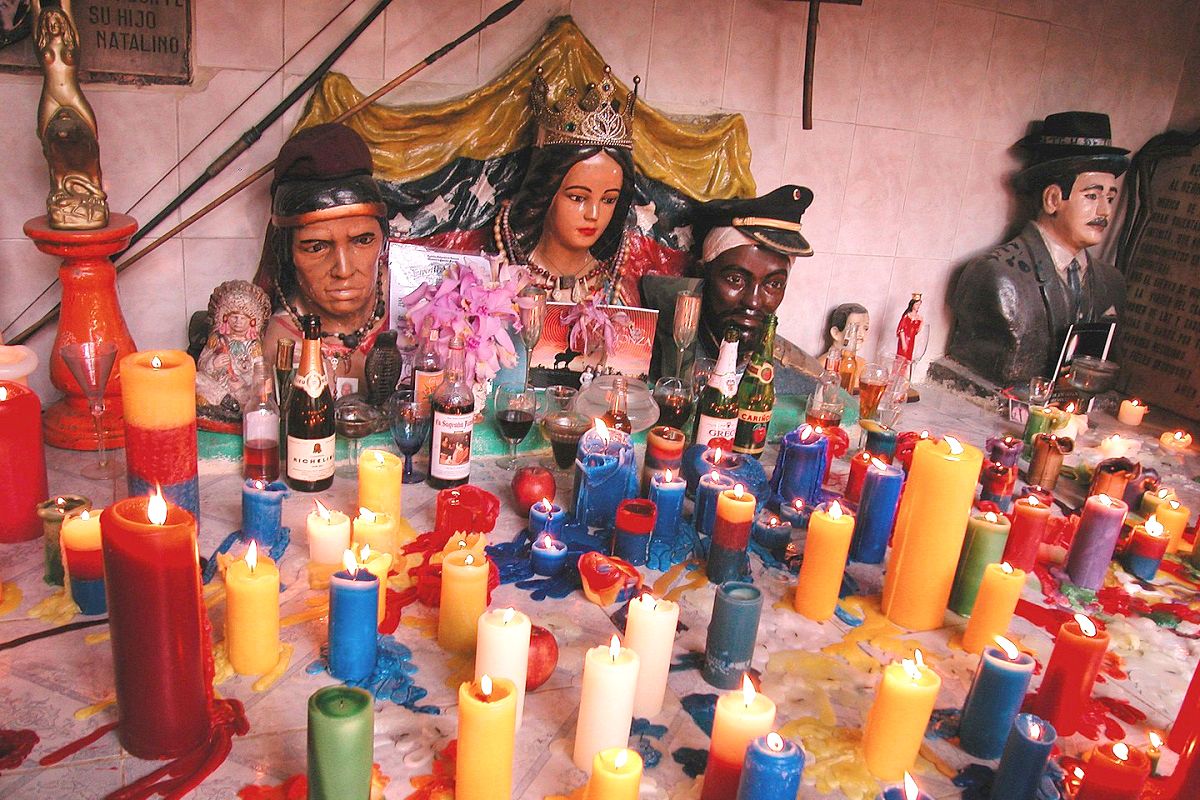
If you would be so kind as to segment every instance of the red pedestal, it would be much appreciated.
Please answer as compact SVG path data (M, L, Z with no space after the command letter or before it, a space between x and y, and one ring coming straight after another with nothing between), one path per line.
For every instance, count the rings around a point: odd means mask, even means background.
M58 352L63 345L86 341L111 341L117 345L117 363L105 389L106 410L103 418L106 447L121 448L124 444L119 368L120 359L136 350L119 305L116 290L116 270L109 257L124 249L139 225L131 216L113 213L107 227L85 231L51 229L45 216L29 219L23 229L41 252L64 258L58 272L62 287L62 305L57 334L49 362L52 384L67 396L47 409L43 419L46 443L57 447L80 450L97 450L98 444L87 399Z

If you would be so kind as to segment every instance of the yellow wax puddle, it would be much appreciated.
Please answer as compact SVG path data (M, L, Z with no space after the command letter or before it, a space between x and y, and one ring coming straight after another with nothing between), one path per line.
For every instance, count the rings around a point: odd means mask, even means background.
M105 710L115 705L116 701L115 695L112 695L94 704L80 708L74 712L74 719L81 721L88 719Z
M402 591L414 585L416 580L410 572L424 563L424 556L420 553L411 553L406 555L397 554L393 563L393 570L397 573L389 577L389 587L398 591Z
M677 602L683 594L689 591L700 588L708 584L708 580L704 571L698 568L692 569L684 583L673 589L669 589L690 566L698 566L699 561L690 560L674 565L657 580L651 587L654 594L664 599Z
M544 800L585 800L587 786L584 784L571 792L569 795L548 795L544 797Z
M474 655L449 654L445 657L448 673L445 682L446 687L456 691L462 683L472 681L474 677Z
M221 642L213 646L213 658L214 674L212 683L214 687L221 684L235 676L233 668L228 659L226 646L226 642Z
M935 753L927 740L922 743L919 753L920 757L929 762L939 773L948 778L953 779L956 775L958 770L950 765Z
M790 708L794 708L798 711L813 711L822 723L828 726L836 726L836 717L830 695L831 691L847 695L848 704L853 705L858 693L853 686L847 686L845 665L841 659L823 654L799 650L791 650L771 654L764 673L763 691L772 697L786 700Z
M281 628L303 623L320 618L328 613L328 601L304 611L298 612L285 616L280 619L280 624Z
M948 649L956 651L966 652L963 647L963 639L964 631L960 630L951 635L947 643ZM1022 640L1010 632L1002 634L1016 646L1019 651L1027 653L1036 657L1034 651L1026 647L1022 644Z
M417 538L417 532L406 518L402 516L397 518L396 523L396 534L397 540L400 546L406 545Z
M778 731L782 736L803 742L804 748L811 756L804 769L804 782L815 785L821 795L841 793L849 800L876 800L880 791L879 784L866 767L861 750L861 732L857 729L831 726L827 721L812 717L803 717L784 724Z
M85 644L90 645L94 645L109 641L111 637L111 631L106 627L104 630L88 634L84 638Z
M309 588L313 590L324 590L328 589L331 575L340 567L337 565L315 563L310 561L307 565L308 580ZM310 601L314 598L309 598Z
M431 638L436 637L437 631L437 621L436 617L414 615L402 616L400 624L416 629L424 635ZM456 684L453 688L458 688Z
M281 643L279 659L274 667L255 681L252 685L252 689L256 692L264 692L273 686L284 674L290 665L294 650L294 646L287 643Z
M882 666L876 658L865 651L860 645L868 645L894 657L910 657L913 650L921 645L920 641L902 636L902 629L891 622L882 613L879 604L879 598L855 596L847 598L841 603L844 607L864 620L862 624L848 632L842 641L828 645L820 652L841 657L855 668L871 673L879 672Z
M66 588L57 591L33 606L28 613L29 617L38 619L48 625L57 626L66 624L72 621L80 611ZM6 597L8 592L6 588Z
M15 583L10 582L6 583L0 583L0 618L15 610L20 604L23 597L21 590Z

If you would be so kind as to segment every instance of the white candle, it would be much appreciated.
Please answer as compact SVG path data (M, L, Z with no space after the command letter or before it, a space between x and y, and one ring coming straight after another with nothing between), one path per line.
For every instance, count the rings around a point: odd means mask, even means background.
M1079 437L1088 430L1089 422L1087 414L1080 414L1074 413L1076 407L1074 403L1069 403L1064 410L1067 415L1067 420L1063 427L1054 431L1060 438L1069 438L1078 443Z
M580 769L590 773L595 755L603 749L627 746L633 717L633 703L639 669L639 657L633 650L621 646L615 634L608 645L602 645L589 649L585 656L581 694L573 756L574 763Z
M1123 457L1127 455L1133 450L1134 440L1115 434L1101 440L1099 448L1104 459L1117 458Z
M1160 444L1167 452L1177 454L1182 454L1188 450L1192 443L1193 437L1185 431L1180 430L1164 432L1159 438Z
M1136 398L1131 400L1125 400L1121 402L1118 414L1118 421L1122 424L1130 426L1137 426L1141 424L1145 415L1148 411L1148 407Z
M310 561L319 564L337 565L342 563L344 551L350 548L351 522L347 515L339 511L327 508L317 499L314 510L308 516L306 525Z
M658 714L662 710L680 608L676 603L665 600L656 600L651 594L642 594L630 603L625 634L625 646L637 653L640 664L634 701L635 716L649 718Z
M528 616L512 608L489 610L479 616L475 667L475 679L479 680L485 673L493 677L500 677L512 680L516 688L516 728L520 729L523 714L531 633L531 622Z

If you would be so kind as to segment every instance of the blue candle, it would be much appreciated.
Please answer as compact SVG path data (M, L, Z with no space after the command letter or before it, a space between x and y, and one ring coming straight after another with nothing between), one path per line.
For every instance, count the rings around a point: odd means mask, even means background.
M797 498L803 499L806 504L812 505L820 501L820 489L825 475L828 437L807 424L784 435L770 485L773 493L781 505L790 503Z
M776 551L781 551L791 542L792 526L783 522L778 515L764 509L756 517L754 521L751 534L754 541L769 550Z
M548 533L538 534L531 548L531 556L532 568L535 574L547 576L554 576L561 572L567 561L568 549L565 543L553 538Z
M889 462L895 457L897 445L897 431L881 423L871 420L860 420L860 428L865 434L865 440L864 449L876 456Z
M904 785L888 787L879 795L878 800L933 800L932 796L925 792L920 790L916 783L909 774L905 771L904 781Z
M1015 719L1025 698L1035 663L1030 655L1019 652L1013 644L1002 637L996 637L1000 647L990 646L985 648L962 710L960 729L960 745L965 752L978 758L993 759L1001 755Z
M1022 713L1017 716L1013 723L993 780L990 800L1033 800L1037 796L1039 787L1057 737L1054 727L1048 722L1032 714Z
M747 750L741 774L736 800L795 800L799 791L805 760L803 752L795 743L773 732L753 740Z
M107 613L105 578L93 579L78 578L72 574L69 579L71 598L79 608L81 614L87 616L93 616Z
M794 529L799 529L807 527L808 507L802 498L795 498L790 503L780 504L779 509L779 514L782 521L790 526Z
M582 436L578 445L575 478L575 520L591 527L606 527L612 524L617 507L622 499L637 497L638 478L633 447L624 433L595 427ZM604 424L597 419L598 426Z
M714 521L717 498L722 491L734 488L735 483L732 477L716 471L711 471L701 477L697 486L693 517L694 526L698 533L705 535L711 535L712 527Z
M647 563L649 555L649 545L657 514L655 504L651 500L638 498L622 500L616 511L612 544L612 555L622 559L634 566L640 566Z
M530 507L528 527L531 537L536 540L541 538L544 533L556 538L561 535L566 517L561 506L547 502L546 498L536 502Z
M702 672L704 680L717 688L730 689L740 686L743 674L749 671L756 641L763 600L761 591L751 584L731 581L717 587L714 597L713 611L708 629Z
M330 605L328 629L328 663L330 674L339 680L350 681L367 679L374 670L377 654L377 624L379 580L364 568L358 567L349 561L345 570L334 573L330 581Z
M669 541L677 538L687 483L676 472L669 469L663 472L654 474L651 478L649 490L649 500L653 502L657 510L657 517L654 528L654 538Z
M885 463L874 457L867 469L856 516L849 555L851 561L874 564L882 563L893 528L904 479L904 470L899 466Z
M248 479L243 483L242 500L242 538L256 540L262 548L269 550L277 544L281 528L282 501L290 494L285 484L279 481L267 483L260 480Z

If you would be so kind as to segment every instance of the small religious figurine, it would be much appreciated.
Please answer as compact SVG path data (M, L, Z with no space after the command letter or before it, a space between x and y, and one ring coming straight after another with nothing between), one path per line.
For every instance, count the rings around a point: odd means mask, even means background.
M902 357L910 363L914 360L914 352L917 337L923 325L923 319L920 314L922 299L922 293L913 293L904 313L899 321L896 329L897 345L897 355Z
M830 348L820 357L823 363L831 357L836 360L840 358L842 352L850 343L849 336L855 334L855 347L860 349L865 342L870 328L870 316L866 307L856 302L846 302L838 305L829 313L828 330L831 341Z
M1034 154L1030 164L1015 176L1016 187L1037 202L1037 213L1016 238L967 263L952 294L955 323L949 346L950 357L1000 386L1019 383L1052 370L1067 329L1071 324L1117 320L1124 303L1125 289L1121 272L1089 254L1087 248L1100 244L1111 221L1117 194L1116 180L1128 168L1127 150L1112 146L1109 118L1104 113L1064 112L1048 116L1038 131L1017 143Z
M79 47L79 36L71 15L70 0L48 0L44 8L42 0L32 0L31 10L35 23L35 44L44 75L43 88L39 105L37 130L49 168L51 189L46 202L50 228L69 230L90 230L107 226L109 213L106 194L102 188L97 125L93 110L81 91L77 78Z
M208 312L212 327L205 345L197 361L197 404L202 416L223 421L238 421L254 392L252 380L254 362L262 359L262 338L270 315L270 300L263 290L248 281L233 280L219 284L210 297Z

